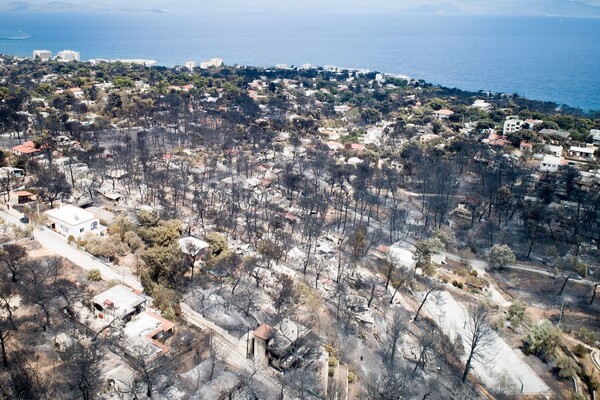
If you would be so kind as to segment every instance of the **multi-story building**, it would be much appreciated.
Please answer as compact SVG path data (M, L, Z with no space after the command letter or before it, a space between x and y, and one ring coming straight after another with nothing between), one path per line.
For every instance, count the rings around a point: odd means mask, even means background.
M69 50L64 50L57 53L57 59L59 59L63 61L80 61L80 53L75 51Z
M196 66L196 63L193 61L187 61L185 64L185 66L188 70L193 71Z
M211 60L202 62L201 61L200 68L205 69L207 69L211 67L219 67L223 65L223 60L219 58L212 58Z
M40 60L45 61L49 60L52 58L52 54L50 51L46 50L34 50L33 53L33 59L36 59L38 56Z
M504 123L503 131L503 135L508 135L506 134L514 133L522 129L524 122L524 121L520 119L516 116L509 116Z

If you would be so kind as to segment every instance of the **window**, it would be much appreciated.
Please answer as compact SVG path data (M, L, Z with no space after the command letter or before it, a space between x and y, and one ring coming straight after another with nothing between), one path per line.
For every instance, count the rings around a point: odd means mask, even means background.
M80 231L80 233L83 233L84 232L84 228L81 228Z

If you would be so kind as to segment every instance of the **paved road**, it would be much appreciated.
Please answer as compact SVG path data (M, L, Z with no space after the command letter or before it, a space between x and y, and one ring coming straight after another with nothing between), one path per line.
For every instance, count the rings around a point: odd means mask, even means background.
M68 243L65 237L47 228L39 226L34 226L33 235L34 239L38 241L42 247L55 254L64 257L75 264L88 271L94 269L100 270L103 279L109 281L114 280L125 284L135 289L142 290L143 289L137 278L124 269L114 266L110 266L104 263L87 253ZM21 223L18 217L1 209L0 211L0 217L6 221L23 227L27 225Z

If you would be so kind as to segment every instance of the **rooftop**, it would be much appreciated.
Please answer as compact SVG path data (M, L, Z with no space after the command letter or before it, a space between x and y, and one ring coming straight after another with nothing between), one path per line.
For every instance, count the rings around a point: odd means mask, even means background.
M181 251L186 254L191 255L195 255L192 253L197 253L204 249L209 247L209 244L206 242L197 238L189 236L189 237L179 239L179 246Z
M71 205L62 205L58 208L46 211L46 214L51 218L64 222L69 225L73 226L78 225L85 222L94 220L96 217L95 215L85 210L75 206Z
M255 337L258 337L264 340L269 340L275 333L275 329L269 325L265 323L264 323L258 327L253 333Z
M146 300L143 296L136 294L133 289L121 284L117 284L109 289L93 297L92 301L96 304L100 305L103 309L112 309L114 316L122 317L131 313L135 310L135 308L144 303Z
M125 341L125 347L135 355L141 355L147 358L152 358L160 354L164 354L170 350L169 347L159 342L154 338L162 332L167 332L174 328L175 324L151 312L142 312L129 322L123 330Z
M25 143L15 146L12 149L13 151L18 152L24 154L30 154L35 153L40 151L40 149L35 147L35 143L32 141L26 141Z

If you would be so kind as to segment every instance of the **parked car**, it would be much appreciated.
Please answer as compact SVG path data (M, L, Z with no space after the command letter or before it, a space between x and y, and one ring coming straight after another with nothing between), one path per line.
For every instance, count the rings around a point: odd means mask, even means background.
M29 219L27 215L24 215L21 219L20 217L20 222L24 224L28 224L29 223Z

